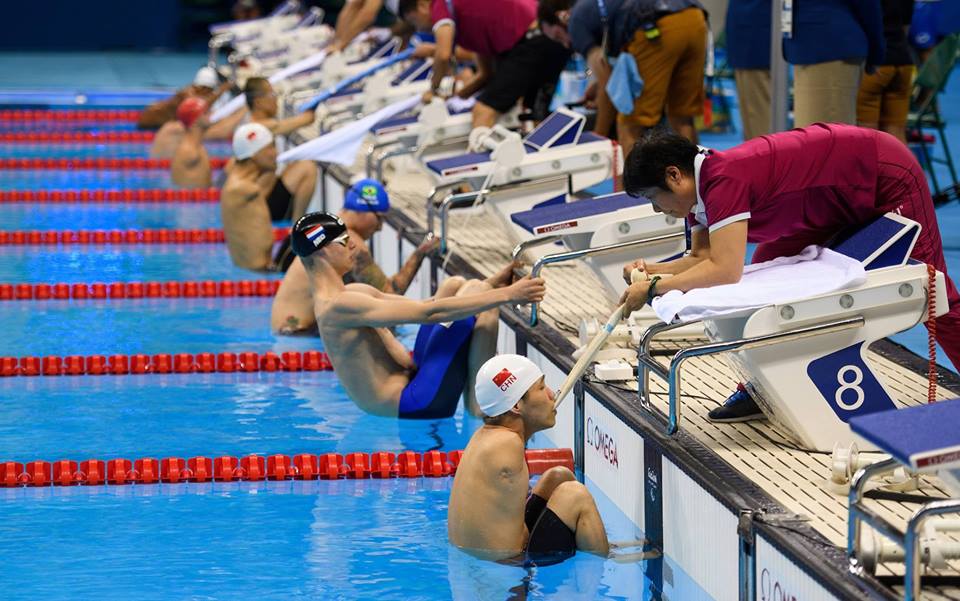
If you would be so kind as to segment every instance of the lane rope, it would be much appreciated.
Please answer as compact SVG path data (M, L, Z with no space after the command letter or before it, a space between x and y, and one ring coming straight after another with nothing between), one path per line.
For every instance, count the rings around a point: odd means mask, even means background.
M48 131L8 132L0 132L0 142L32 142L55 143L105 143L110 142L139 143L152 142L155 136L153 131L107 131L93 132L71 131Z
M34 157L32 158L0 158L0 170L48 170L52 169L65 170L166 170L170 169L170 159L131 157L118 158L88 157L55 158L45 157ZM222 169L229 159L222 157L215 157L210 160L211 169Z
M135 229L121 230L16 230L0 231L0 246L79 244L187 244L220 243L226 242L224 229L213 228L199 229L156 228L139 230ZM290 233L288 228L273 228L275 242L282 240Z
M45 190L0 190L0 203L8 202L121 202L148 203L171 202L219 202L220 192L219 188L209 188L185 189L151 188L114 190L92 189Z
M320 351L289 351L278 354L273 352L258 353L249 351L240 353L228 352L215 353L205 352L195 354L185 353L91 355L0 357L0 377L107 375L181 374L283 372L301 372L332 371L333 367L327 354Z
M210 457L206 456L125 459L117 458L108 460L90 459L79 461L64 459L51 462L39 460L25 463L10 461L0 463L0 487L6 488L84 485L88 486L171 483L257 481L416 478L424 477L433 478L454 476L462 459L463 450L448 452L433 450L422 453L407 450L398 453L382 451L370 453L355 452L344 455L334 453L286 455L282 454ZM530 475L540 475L550 468L562 466L574 470L572 449L526 449L525 458Z
M92 283L57 283L53 284L37 283L0 284L0 301L87 300L109 299L174 298L254 297L272 297L276 292L280 284L280 279L265 280L239 280L167 281Z
M86 109L76 110L72 109L60 110L33 110L8 109L0 111L0 121L40 121L44 120L61 121L138 121L141 110L125 110L111 109L107 110L95 109Z

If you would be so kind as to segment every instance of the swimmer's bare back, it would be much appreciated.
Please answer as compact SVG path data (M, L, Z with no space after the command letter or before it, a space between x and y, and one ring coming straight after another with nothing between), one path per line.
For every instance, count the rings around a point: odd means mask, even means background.
M190 134L184 136L177 148L171 160L171 179L176 186L187 188L193 188L210 187L212 180L209 155L202 142Z
M231 258L238 267L254 270L266 270L272 266L271 252L274 240L273 230L265 192L259 179L247 169L238 166L233 168L222 189L220 203L222 220L227 244Z

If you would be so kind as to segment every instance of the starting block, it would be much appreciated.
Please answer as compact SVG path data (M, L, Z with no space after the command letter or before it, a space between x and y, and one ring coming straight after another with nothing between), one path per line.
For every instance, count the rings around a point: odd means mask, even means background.
M925 568L941 571L951 569L948 560L960 559L960 545L942 536L942 531L960 531L959 520L933 520L938 515L960 513L960 398L892 411L877 412L852 418L849 423L854 432L892 457L861 469L853 479L849 495L849 510L847 554L852 569L874 572L878 563L901 562L905 565L904 600L911 601L921 599L921 574ZM949 491L950 498L928 502L914 512L903 531L862 501L869 481L903 466L915 472L936 474ZM887 546L878 534L892 540L897 546ZM875 529L868 532L863 527L864 522Z
M767 416L787 429L807 448L830 452L836 444L855 442L867 451L874 450L870 441L858 441L848 425L850 420L863 415L896 408L892 394L872 368L866 349L876 340L910 328L928 319L928 299L936 295L936 317L948 311L944 275L937 272L931 285L926 266L908 258L920 232L920 224L890 212L833 246L833 250L861 261L866 271L866 283L857 287L705 319L702 324L712 344L692 346L677 353L668 370L656 364L649 351L651 339L659 333L687 324L659 324L648 329L640 343L640 387L642 400L649 409L649 375L650 371L670 382L670 433L677 431L680 417L681 367L686 360L696 356L724 353Z
M564 174L569 178L569 192L576 192L611 178L619 168L621 161L615 142L584 130L585 117L578 113L561 108L546 119L526 137L505 134L497 128L480 143L488 150L484 152L469 152L461 155L424 161L424 169L433 179L436 187L445 187L467 182L477 187L497 187Z
M668 215L654 211L648 199L632 197L625 193L615 193L590 199L564 203L555 203L512 214L510 218L521 239L514 251L514 259L535 248L558 242L562 243L567 252L556 252L535 258L535 271L539 272L543 265L581 258L597 273L612 297L619 297L627 286L622 277L622 266L640 257L657 262L681 256L687 250L684 222Z

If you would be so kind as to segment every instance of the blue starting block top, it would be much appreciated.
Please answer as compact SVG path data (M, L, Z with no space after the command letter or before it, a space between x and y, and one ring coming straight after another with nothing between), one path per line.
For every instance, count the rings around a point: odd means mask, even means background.
M853 431L902 463L916 470L933 471L940 469L956 469L960 464L960 398L919 406L873 413L851 418L849 424Z
M866 270L905 265L919 236L921 227L917 222L889 212L858 230L834 242L831 246L832 250L860 261Z
M584 115L567 111L561 110L553 113L541 122L534 130L530 132L524 140L527 149L535 151L545 148L549 148L578 143L586 122Z
M376 125L372 130L374 134L378 134L400 128L416 123L418 120L418 115L408 115L385 120L378 123Z
M359 94L363 92L363 86L357 86L355 87L350 87L342 90L332 95L331 98L347 97Z
M353 64L364 62L378 58L383 58L398 53L400 46L400 40L397 38L391 38L384 43L371 49L366 55L359 59L350 63Z
M613 212L621 209L648 204L650 200L633 197L625 193L617 193L580 201L543 206L511 215L511 219L514 223L532 233L546 233L544 232L535 232L536 228L558 223L557 229L575 227L580 219Z
M447 176L462 172L474 171L478 169L480 164L490 161L490 153L468 153L466 154L427 162L426 167L435 173ZM584 144L607 139L591 132L582 132L578 137L575 144ZM526 155L534 154L544 149L535 147L524 142ZM554 148L559 146L555 144L548 148Z
M424 59L419 59L414 61L392 80L391 83L393 86L406 83L411 83L424 80L431 76L432 72L432 65Z

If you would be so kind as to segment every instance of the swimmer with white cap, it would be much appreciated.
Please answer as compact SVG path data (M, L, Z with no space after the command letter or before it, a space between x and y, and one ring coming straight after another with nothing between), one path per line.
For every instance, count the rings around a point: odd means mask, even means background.
M309 278L313 293L315 315L324 346L341 383L352 400L362 409L372 414L411 419L438 419L454 416L462 394L468 410L477 411L473 382L480 365L495 353L500 305L537 302L545 295L545 280L527 276L512 283L514 264L509 264L499 273L483 281L452 277L445 279L434 297L419 301L381 292L372 286L356 283L345 285L342 278L355 266L357 248L344 223L338 217L324 213L309 213L295 223L291 235L291 247L300 258ZM412 354L398 341L389 328L404 324L421 324Z
M272 133L263 125L253 123L239 126L233 137L234 166L229 170L220 195L221 215L230 256L235 264L243 268L260 271L271 270L285 271L289 266L292 256L284 263L277 264L272 253L274 242L273 217L268 198L280 177L276 176L277 164L277 151ZM302 213L306 205L305 201L298 210Z
M436 251L439 246L439 239L430 235L414 250L397 273L389 278L374 260L366 242L382 228L383 220L390 208L389 196L385 188L374 179L363 179L354 183L345 193L343 209L338 213L358 247L353 270L343 276L344 283L356 282L370 285L382 292L403 295L416 275L424 259ZM316 321L313 309L313 298L309 278L299 258L295 258L283 278L272 303L271 312L271 330L286 335L306 333L317 335Z
M591 495L567 467L554 467L546 471L532 488L524 453L527 442L534 433L553 427L556 421L554 392L546 385L542 371L526 357L504 353L487 360L476 375L476 398L484 417L484 425L474 433L459 463L449 500L448 531L450 542L471 554L486 559L544 566L563 561L579 550L606 556L610 548L603 522Z
M208 104L202 99L198 97L189 97L182 102L177 110L177 119L182 124L186 131L177 147L171 160L171 179L176 186L187 188L203 188L210 187L212 180L209 155L203 144L203 134L209 126L209 119L207 115Z

